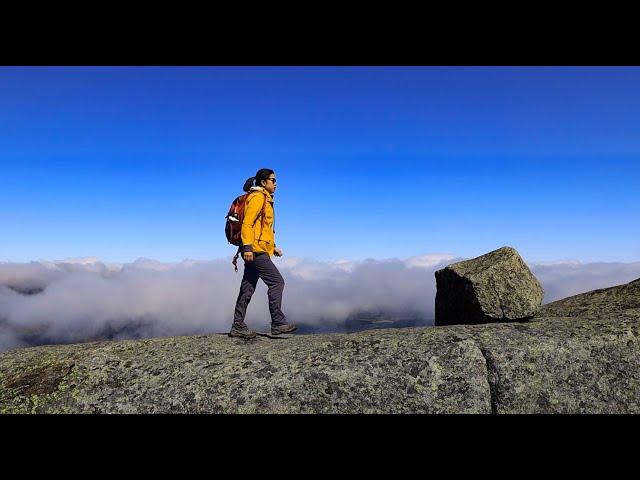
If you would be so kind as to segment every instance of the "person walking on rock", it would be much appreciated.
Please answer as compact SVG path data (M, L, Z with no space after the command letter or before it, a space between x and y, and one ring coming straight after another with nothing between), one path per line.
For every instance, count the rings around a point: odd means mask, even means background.
M273 195L276 189L276 177L274 171L270 169L259 169L255 177L250 177L245 183L243 190L250 193L246 199L243 221L241 227L242 246L240 247L245 267L239 293L235 307L233 324L228 336L243 338L253 338L257 335L247 327L245 323L246 310L257 285L258 279L262 279L268 287L268 298L271 321L271 335L277 335L292 332L297 329L296 324L288 323L285 315L281 309L282 298L285 282L279 271L272 261L271 256L283 256L282 250L276 247L275 243Z

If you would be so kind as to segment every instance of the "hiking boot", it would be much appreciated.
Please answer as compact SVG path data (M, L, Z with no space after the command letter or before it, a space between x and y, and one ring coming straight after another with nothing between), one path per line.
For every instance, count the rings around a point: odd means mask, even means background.
M294 331L298 328L297 325L293 324L284 324L282 325L272 326L271 329L271 333L272 335L276 335L290 333Z
M229 333L229 337L234 337L246 339L252 339L256 337L256 332L252 331L247 327L240 328L233 326Z

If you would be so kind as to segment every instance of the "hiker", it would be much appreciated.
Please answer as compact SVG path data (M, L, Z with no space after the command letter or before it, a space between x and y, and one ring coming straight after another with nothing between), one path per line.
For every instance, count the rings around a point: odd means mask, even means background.
M271 335L278 335L292 332L297 329L296 324L288 323L281 309L284 279L271 259L272 254L279 257L284 253L275 245L273 195L276 189L276 179L273 169L259 169L255 176L248 178L242 189L249 193L245 201L241 230L241 244L239 248L245 265L244 272L235 308L233 324L229 336L249 339L257 335L245 325L246 310L257 285L258 279L262 279L268 287L268 297L271 320Z

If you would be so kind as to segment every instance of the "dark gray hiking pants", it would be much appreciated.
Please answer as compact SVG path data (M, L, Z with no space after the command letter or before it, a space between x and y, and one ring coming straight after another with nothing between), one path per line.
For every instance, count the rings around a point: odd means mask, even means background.
M245 267L240 289L235 308L234 317L234 327L243 329L246 325L244 321L247 307L255 290L259 278L268 286L268 299L272 326L281 325L286 323L286 318L284 314L281 310L282 296L284 288L284 280L278 269L271 260L269 255L265 253L254 254L254 260L250 262L245 262Z

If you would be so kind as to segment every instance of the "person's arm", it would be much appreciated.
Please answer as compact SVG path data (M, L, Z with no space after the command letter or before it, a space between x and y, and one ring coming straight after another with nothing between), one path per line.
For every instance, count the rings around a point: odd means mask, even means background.
M242 250L243 253L252 253L253 251L252 245L254 240L254 225L262 209L264 200L263 195L250 195L246 202L244 216L241 228ZM244 255L243 258L247 259Z
M277 246L275 242L275 229L273 230L274 246L274 255L278 257L281 257L283 254L282 250L279 248ZM275 226L275 211L274 214L274 225L272 226Z

